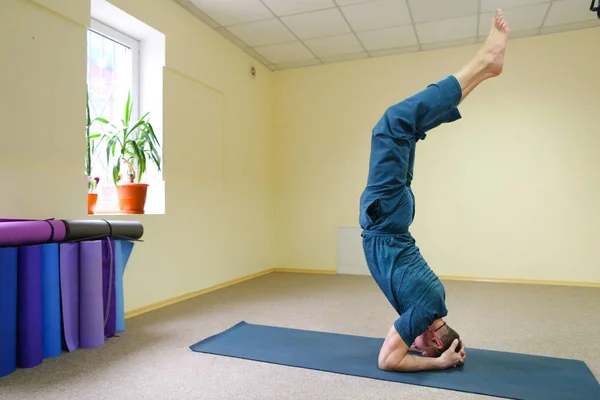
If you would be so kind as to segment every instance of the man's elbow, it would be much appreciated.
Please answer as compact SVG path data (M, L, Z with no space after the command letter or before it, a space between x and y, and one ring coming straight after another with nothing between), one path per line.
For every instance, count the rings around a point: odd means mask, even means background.
M392 371L395 369L395 365L392 360L388 357L379 357L378 364L378 368L384 371Z

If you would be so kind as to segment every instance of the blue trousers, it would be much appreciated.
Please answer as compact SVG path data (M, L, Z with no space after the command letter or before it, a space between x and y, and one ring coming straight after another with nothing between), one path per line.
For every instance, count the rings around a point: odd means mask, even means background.
M428 131L444 123L448 123L462 118L457 108L463 95L460 85L454 76L450 76L428 86L420 92L388 108L374 128L372 133L368 180L360 199L360 225L362 229L363 247L367 263L372 276L399 316L394 325L399 334L408 346L436 320L447 315L444 287L422 256L409 230L415 216L415 197L411 188L414 172L415 151L417 142L425 139Z

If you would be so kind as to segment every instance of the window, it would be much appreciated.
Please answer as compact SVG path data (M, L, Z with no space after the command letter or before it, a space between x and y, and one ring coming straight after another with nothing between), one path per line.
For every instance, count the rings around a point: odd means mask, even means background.
M132 119L139 118L139 86L140 54L138 41L93 19L87 34L87 83L89 96L90 118L101 117L119 126L119 122L124 118L127 96L131 93L133 104ZM112 180L112 172L106 162L106 146L101 143L92 157L92 176L100 179L97 189L98 198L95 210L99 213L118 213L118 201L115 187ZM97 123L92 127L92 133L100 133L107 132L108 126Z
M163 177L163 69L165 65L166 38L163 33L117 7L107 0L90 0L91 24L87 34L87 79L91 117L101 117L112 122L119 128L124 117L128 92L132 95L133 107L131 119L133 124L143 116L148 115L148 121L152 125L158 144L156 148L160 162L160 169L147 156L146 171L139 182L148 184L144 214L165 214L166 186ZM98 196L88 195L88 208L95 203L94 214L121 214L117 191L112 179L112 166L106 164L106 148L101 141L92 158L91 176L101 178L96 191ZM108 131L109 126L98 123L92 128L92 133L103 133ZM119 184L127 183L126 166L122 164L121 175L124 179Z

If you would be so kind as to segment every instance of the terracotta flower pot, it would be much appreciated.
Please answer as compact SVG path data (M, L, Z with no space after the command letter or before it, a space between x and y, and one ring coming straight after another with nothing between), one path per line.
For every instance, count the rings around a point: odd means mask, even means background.
M144 214L144 211L147 193L148 184L136 183L130 183L126 184L121 184L117 186L117 195L118 193L120 211L125 214Z
M98 196L98 194L96 193L88 193L88 214L94 214L94 210L97 202Z

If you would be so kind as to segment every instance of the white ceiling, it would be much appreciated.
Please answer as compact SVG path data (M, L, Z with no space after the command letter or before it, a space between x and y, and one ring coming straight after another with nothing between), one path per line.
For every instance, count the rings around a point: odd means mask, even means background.
M295 68L319 64L337 62L477 43L485 39L495 10L501 7L512 31L511 37L523 37L600 26L600 20L590 9L591 0L174 0L210 26L272 70Z

